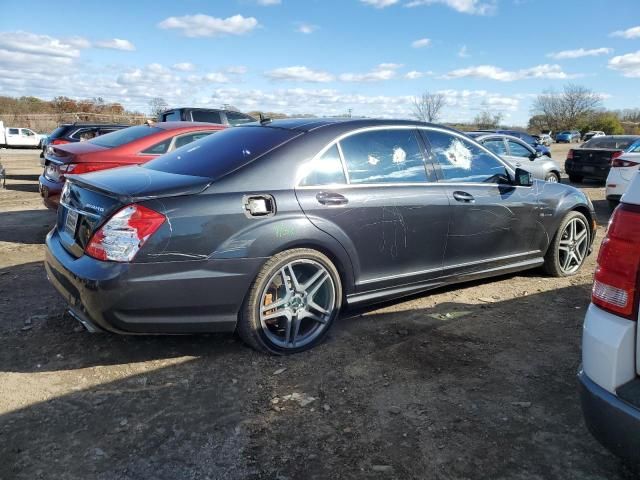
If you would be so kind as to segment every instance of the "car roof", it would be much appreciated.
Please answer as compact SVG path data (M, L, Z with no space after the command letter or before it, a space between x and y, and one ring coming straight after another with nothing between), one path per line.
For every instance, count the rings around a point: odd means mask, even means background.
M498 132L480 131L475 131L471 132L463 132L468 135L476 139L476 140L486 138L494 137L498 137L506 139L513 140L521 144L528 145L527 143L518 137L511 135L507 133Z
M58 125L58 127L128 127L133 125L128 124L106 123L102 123L80 122L73 123L63 123Z
M396 119L356 118L350 118L332 117L330 118L292 118L271 120L267 123L253 122L240 125L233 128L250 128L259 126L308 132L322 128L333 127L337 130L349 131L363 128L381 126L397 126L434 127L451 131L456 133L457 130L438 124L422 122L416 120Z

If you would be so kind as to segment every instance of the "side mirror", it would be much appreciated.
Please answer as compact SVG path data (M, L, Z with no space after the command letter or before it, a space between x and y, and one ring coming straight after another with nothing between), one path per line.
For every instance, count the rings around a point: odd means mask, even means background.
M531 173L527 171L520 168L516 168L515 172L515 176L514 185L517 186L523 186L527 187L532 186L533 182L532 181Z
M531 161L533 161L539 158L543 155L542 152L538 151L536 151L532 153L531 154L529 157Z

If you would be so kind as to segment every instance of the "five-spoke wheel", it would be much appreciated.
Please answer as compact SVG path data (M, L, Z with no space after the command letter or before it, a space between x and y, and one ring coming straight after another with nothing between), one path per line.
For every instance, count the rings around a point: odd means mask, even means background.
M581 212L573 211L567 214L563 220L545 256L545 269L552 275L559 277L574 275L582 266L588 254L591 242L591 232L589 224L585 216Z
M339 276L335 267L327 257L319 252L308 249L294 249L280 253L267 261L255 281L248 296L244 310L238 325L238 331L242 338L255 348L277 354L298 352L310 348L319 342L327 332L338 313L341 303L342 290Z

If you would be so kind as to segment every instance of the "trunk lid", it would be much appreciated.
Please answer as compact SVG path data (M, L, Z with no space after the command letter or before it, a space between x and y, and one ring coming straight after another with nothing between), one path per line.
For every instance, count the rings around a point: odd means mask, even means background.
M129 204L151 199L200 193L212 182L207 178L173 174L134 166L102 171L78 176L70 175L61 194L60 206L58 210L56 227L59 233L62 244L67 251L77 258L82 256L87 245L92 236L116 211Z
M599 166L609 166L611 163L613 154L621 151L621 149L591 149L585 148L583 149L573 149L573 162L584 165Z

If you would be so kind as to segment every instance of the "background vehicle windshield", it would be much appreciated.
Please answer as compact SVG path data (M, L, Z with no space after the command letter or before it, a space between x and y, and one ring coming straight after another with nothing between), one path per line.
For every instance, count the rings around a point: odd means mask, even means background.
M151 135L162 132L162 129L145 125L136 126L127 128L103 135L88 141L91 143L108 148L114 148Z
M227 129L190 144L145 164L143 168L147 168L170 173L204 177L213 179L218 178L242 166L247 164L271 150L301 134L297 131L259 126L248 126Z

